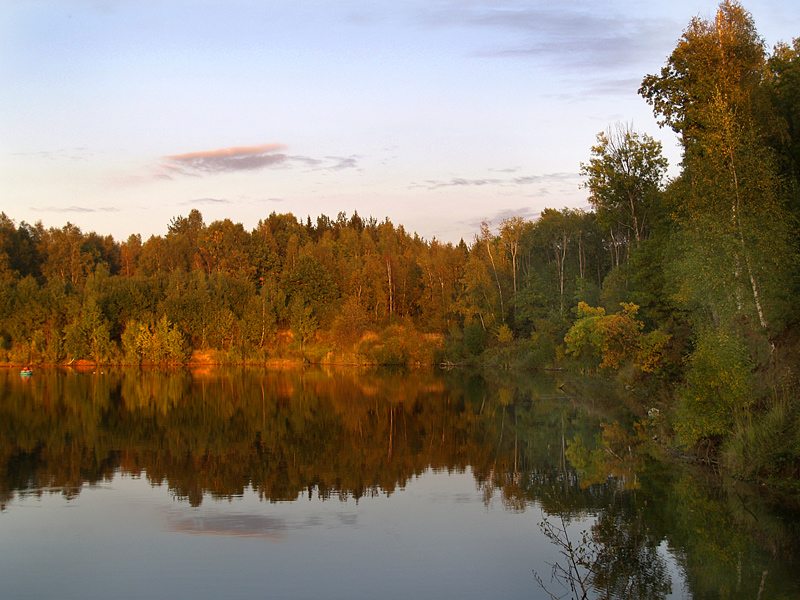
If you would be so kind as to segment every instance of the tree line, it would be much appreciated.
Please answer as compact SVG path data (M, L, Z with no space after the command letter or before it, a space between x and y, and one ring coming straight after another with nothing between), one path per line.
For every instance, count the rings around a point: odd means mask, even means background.
M800 404L797 400L798 264L800 197L800 38L768 51L749 13L737 2L725 0L711 19L693 18L660 72L644 76L639 92L662 124L678 134L682 151L679 175L667 181L667 163L657 140L622 123L601 132L581 169L592 211L547 208L534 220L507 218L494 229L485 221L469 244L424 240L389 221L344 214L298 220L294 215L271 213L250 231L228 219L206 223L198 210L173 218L164 236L130 236L124 243L74 226L47 229L0 216L0 356L7 362L186 362L193 352L214 352L215 360L240 362L292 357L321 362L398 363L471 363L534 367L575 365L585 369L614 371L627 383L661 395L666 435L724 460L744 477L800 476Z
M0 332L5 361L57 363L86 359L101 362L184 362L193 351L214 351L225 360L267 359L281 352L312 353L322 347L364 362L394 363L443 361L441 344L425 355L426 338L466 337L466 344L449 358L458 361L477 356L496 338L528 338L537 332L565 332L576 297L597 303L603 282L623 254L605 234L595 212L546 209L534 223L517 217L504 220L495 234L485 222L471 245L425 241L390 222L340 213L335 221L324 215L304 222L289 214L271 214L250 231L228 219L206 224L197 209L171 220L166 236L153 236L143 242L138 234L119 244L112 237L83 232L71 223L57 229L18 224L0 213L0 311ZM369 354L366 344L393 339L400 345L383 347Z

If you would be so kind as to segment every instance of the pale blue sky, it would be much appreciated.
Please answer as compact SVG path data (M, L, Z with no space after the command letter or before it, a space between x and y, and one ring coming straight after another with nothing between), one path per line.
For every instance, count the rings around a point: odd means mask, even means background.
M599 132L620 119L661 140L672 165L680 158L673 136L656 125L648 105L636 94L643 75L659 71L692 16L711 17L718 3L707 0L582 2L484 1L293 1L0 0L0 210L15 220L60 227L68 221L123 241L130 233L164 234L170 219L198 207L207 222L228 217L250 229L273 211L335 218L339 211L390 220L429 240L471 241L483 218L497 225L504 216L519 215L533 220L544 207L588 207L578 172ZM800 36L800 2L759 0L745 3L768 46Z

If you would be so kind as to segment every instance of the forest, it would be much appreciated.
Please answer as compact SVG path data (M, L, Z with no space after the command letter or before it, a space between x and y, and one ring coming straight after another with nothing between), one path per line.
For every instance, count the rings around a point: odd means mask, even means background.
M533 222L514 216L494 227L485 221L471 241L455 244L423 239L390 221L341 212L334 218L271 213L250 230L228 219L206 223L198 209L172 219L164 236L132 235L124 242L68 224L58 228L20 222L0 213L0 362L7 364L150 364L303 362L357 364L464 364L526 369L569 368L604 373L646 396L663 439L726 466L741 478L787 483L800 477L798 269L800 198L800 38L767 49L750 15L739 3L725 0L712 19L692 19L659 73L644 75L639 92L663 126L675 131L683 148L679 174L669 180L660 142L622 122L600 132L580 169L592 211L546 208Z

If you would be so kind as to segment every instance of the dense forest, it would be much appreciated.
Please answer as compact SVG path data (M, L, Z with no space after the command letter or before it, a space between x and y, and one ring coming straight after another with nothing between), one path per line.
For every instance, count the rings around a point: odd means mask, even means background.
M9 363L184 363L202 358L218 362L267 362L273 360L380 364L465 363L527 368L570 367L614 373L622 382L661 400L653 415L663 420L663 436L724 462L742 477L788 479L800 475L800 401L798 397L798 258L800 202L800 38L768 51L749 13L736 2L724 1L712 20L692 19L659 73L645 76L639 91L663 126L676 131L683 149L679 175L669 181L659 142L623 123L600 133L581 169L592 211L547 208L533 221L510 217L493 229L486 221L470 243L427 242L390 221L345 214L299 219L291 214L269 214L251 231L228 219L207 224L198 210L171 219L165 236L131 236L123 242L71 225L48 229L0 215L0 360Z

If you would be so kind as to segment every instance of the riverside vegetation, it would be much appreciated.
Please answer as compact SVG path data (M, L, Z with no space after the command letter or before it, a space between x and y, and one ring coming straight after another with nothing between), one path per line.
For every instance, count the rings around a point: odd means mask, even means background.
M270 214L251 231L228 219L206 224L199 210L171 219L166 236L131 235L124 243L71 225L48 229L0 215L0 361L7 363L183 364L200 360L224 363L291 361L373 364L453 363L528 368L577 368L611 374L638 391L662 440L724 464L741 478L795 485L800 475L800 403L797 376L800 345L798 258L800 202L800 38L767 51L749 13L736 2L724 1L712 20L692 19L660 73L645 76L639 91L664 126L674 129L682 144L680 174L668 181L659 142L623 123L602 131L581 170L593 211L545 208L534 222L518 217L504 219L495 231L485 221L470 244L422 240L389 221L344 214L299 220L291 214Z

